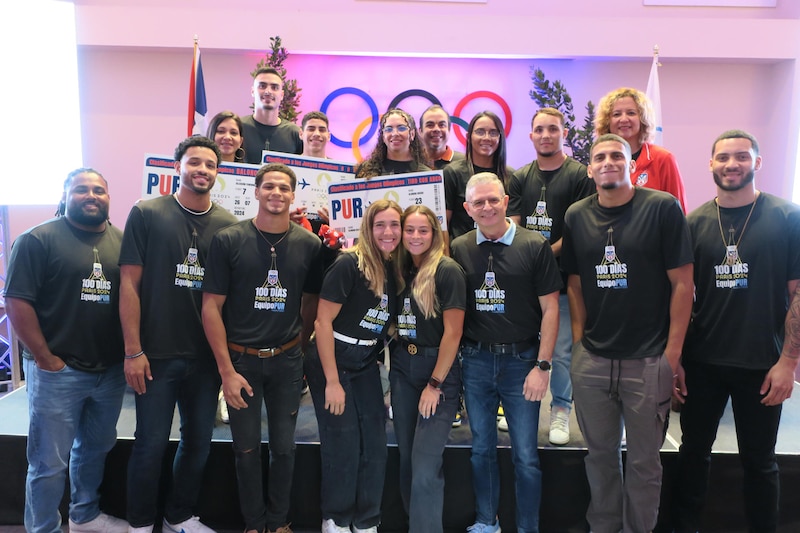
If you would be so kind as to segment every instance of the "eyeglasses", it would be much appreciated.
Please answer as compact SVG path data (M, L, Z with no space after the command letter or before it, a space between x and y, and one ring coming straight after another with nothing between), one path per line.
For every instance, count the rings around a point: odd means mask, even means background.
M385 126L382 131L386 134L391 134L395 132L402 133L409 131L409 127L405 125L399 125L395 127L391 126Z
M492 197L487 199L471 201L469 203L473 209L481 209L484 205L488 203L490 207L495 207L499 205L505 196L501 197L502 198Z
M497 139L500 135L500 131L496 129L487 130L482 128L480 128L473 131L473 135L477 137L482 138L487 136L492 139Z

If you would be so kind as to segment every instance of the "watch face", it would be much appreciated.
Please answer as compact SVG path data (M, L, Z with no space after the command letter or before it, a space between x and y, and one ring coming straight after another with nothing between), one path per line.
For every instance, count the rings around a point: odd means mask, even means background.
M543 360L538 362L538 366L540 370L545 371L549 371L551 368L551 363L548 361Z

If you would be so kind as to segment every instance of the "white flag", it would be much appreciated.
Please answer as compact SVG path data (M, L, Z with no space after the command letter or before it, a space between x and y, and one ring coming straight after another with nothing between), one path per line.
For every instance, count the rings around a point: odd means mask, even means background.
M653 106L655 123L655 134L653 138L653 143L657 145L663 145L663 127L658 69L658 55L654 54L653 60L646 91L646 95L650 100Z

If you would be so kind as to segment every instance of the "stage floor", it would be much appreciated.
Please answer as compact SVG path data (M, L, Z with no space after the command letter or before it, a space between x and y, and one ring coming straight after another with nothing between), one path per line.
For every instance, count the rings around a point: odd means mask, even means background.
M28 428L28 409L25 385L0 398L0 435L26 436ZM795 391L792 398L785 402L778 436L777 449L778 454L800 455L800 383L795 382ZM585 449L585 443L581 434L573 411L571 415L571 442L565 446L554 446L549 443L548 438L550 412L549 395L541 405L538 444L542 448ZM296 431L296 443L319 443L316 420L310 394L305 394L301 401ZM735 427L732 412L729 403L722 420L714 447L715 452L736 453L738 449L735 434ZM117 426L118 439L132 439L135 431L135 400L133 390L127 389ZM679 414L672 411L667 437L661 451L677 451L681 437ZM468 416L462 426L451 431L448 447L469 447L471 443ZM213 435L215 441L231 441L230 427L217 418ZM498 430L498 446L506 447L511 444L507 433ZM262 405L262 436L264 441L268 441L266 412ZM387 420L387 435L390 446L396 444L391 420ZM177 439L179 434L177 411L173 423L172 438Z

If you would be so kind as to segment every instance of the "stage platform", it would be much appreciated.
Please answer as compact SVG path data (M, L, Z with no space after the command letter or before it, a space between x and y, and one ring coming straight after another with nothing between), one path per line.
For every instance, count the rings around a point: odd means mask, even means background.
M589 489L583 468L584 443L573 414L571 422L571 443L558 447L548 444L549 410L546 398L540 416L539 443L543 474L541 529L543 533L587 532L584 516L589 499ZM23 386L0 399L0 455L2 459L3 481L0 485L0 525L21 524L24 501L25 445L28 424L26 391ZM714 451L711 486L704 531L734 533L745 532L741 501L742 478L738 461L733 419L729 408L723 419ZM319 508L320 461L317 428L310 396L302 398L296 433L297 453L290 518L296 531L317 531L321 520ZM199 510L205 522L221 530L236 530L242 526L239 514L230 428L217 419ZM446 532L462 532L474 520L474 507L471 489L470 455L471 433L466 419L462 427L453 429L445 453L446 490L444 520ZM800 532L800 509L792 497L800 487L800 386L795 383L795 397L785 404L778 442L782 487L780 533ZM135 426L134 394L128 390L118 424L118 443L109 455L103 489L103 505L108 512L124 517L126 465L131 448ZM398 489L398 458L391 420L387 420L389 460L384 491L382 533L408 531ZM499 458L502 476L500 522L504 532L515 532L514 517L513 473L508 434L498 431ZM661 511L662 518L669 512L673 469L680 440L679 414L672 412L667 438L662 449L662 459L665 469ZM267 441L267 418L262 412L263 441ZM177 441L179 420L176 415L171 436ZM661 518L656 532L668 532ZM165 461L164 473L168 472L170 461ZM263 449L266 464L267 445ZM174 454L175 441L169 451Z

